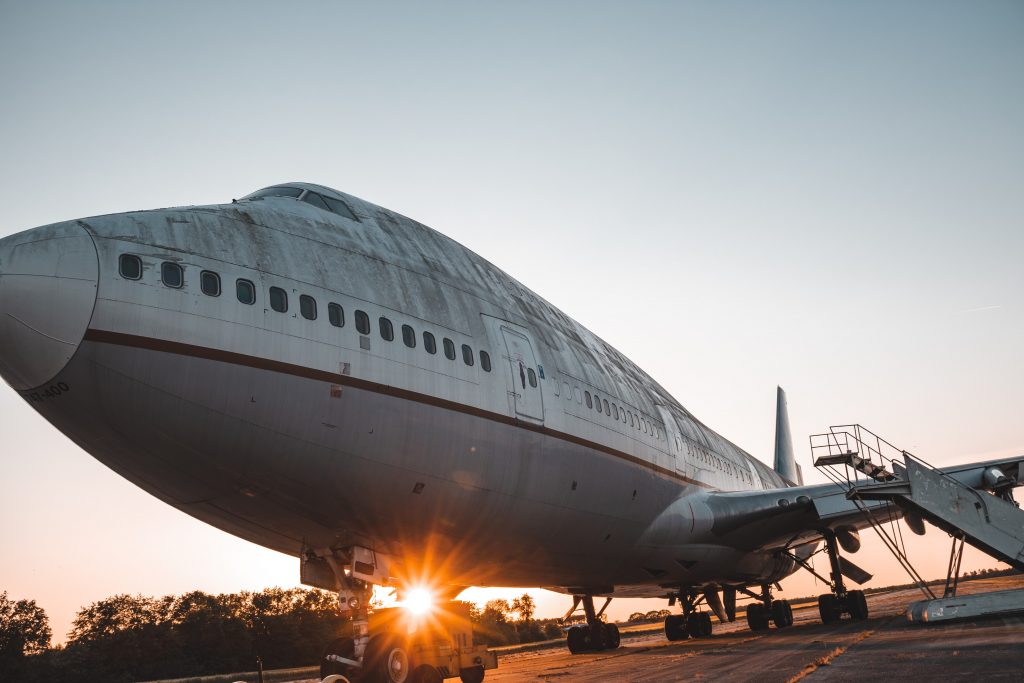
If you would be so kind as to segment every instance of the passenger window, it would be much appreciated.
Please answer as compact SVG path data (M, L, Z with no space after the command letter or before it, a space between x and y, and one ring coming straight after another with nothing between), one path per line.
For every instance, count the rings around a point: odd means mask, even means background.
M368 316L364 311L356 310L355 315L355 322L357 330L360 334L367 335L370 333L370 324Z
M416 348L416 334L412 327L408 325L402 325L402 331L403 341L406 346L410 348Z
M467 366L474 366L474 357L472 349L467 345L463 344L461 348L462 348L462 354L464 362Z
M122 254L119 258L119 272L122 277L129 280L137 280L141 279L142 273L142 268L141 259L137 256L129 254Z
M434 336L431 332L423 331L423 342L425 350L430 354L436 354L436 341Z
M628 412L629 419L630 425L635 427L634 415L630 412Z
M344 310L338 303L329 303L328 310L329 321L331 325L340 328L344 326Z
M587 407L591 409L593 408L593 404L591 395L589 391L585 391L584 394L585 400Z
M570 386L568 382L563 382L564 388L564 393L567 400L570 401L572 400L572 394Z
M608 416L612 415L611 414L609 403L607 399L603 399L603 401L604 413Z
M454 342L448 338L443 339L444 352L445 356L450 360L454 360L456 356L455 347Z
M214 297L221 295L221 283L219 275L215 272L203 270L201 273L200 281L203 294Z
M309 320L315 320L317 317L317 308L315 299L308 295L300 295L300 312L303 317Z
M597 412L602 412L601 401L601 399L595 393L594 398L594 407Z
M255 287L251 281L244 279L236 279L236 296L238 301L247 305L251 305L255 303Z
M537 377L536 373L532 367L527 369L528 379L529 383L531 387L536 388L537 386Z
M163 262L161 266L161 277L164 285L171 288L181 288L183 285L183 269L179 264L171 262Z
M618 419L618 409L616 404L612 403L611 402L611 407L613 415L613 419L619 420Z
M489 355L486 351L482 350L479 352L480 358L480 362L482 369L486 372L491 372L491 363Z
M578 404L582 404L582 395L580 390L578 386L574 386L574 393L576 400Z
M278 287L271 287L269 291L269 296L271 308L275 311L283 313L287 311L288 309L287 293L282 289Z
M393 326L390 320L382 316L379 319L379 330L382 338L387 341L393 341L394 335Z

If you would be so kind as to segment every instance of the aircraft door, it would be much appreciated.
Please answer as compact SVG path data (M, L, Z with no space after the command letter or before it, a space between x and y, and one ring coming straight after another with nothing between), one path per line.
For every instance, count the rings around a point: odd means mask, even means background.
M543 404L540 383L537 373L537 363L529 339L521 333L502 325L500 329L505 343L513 388L511 392L514 396L515 411L518 416L529 418L543 423Z

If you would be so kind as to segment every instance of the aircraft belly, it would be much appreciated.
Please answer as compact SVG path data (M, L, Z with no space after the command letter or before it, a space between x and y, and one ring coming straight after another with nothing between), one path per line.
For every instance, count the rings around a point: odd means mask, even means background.
M296 555L304 544L363 543L413 558L443 558L444 569L453 579L477 585L612 584L634 577L629 567L636 542L657 515L680 492L680 484L622 460L537 431L399 397L278 372L144 348L87 341L59 378L71 388L64 396L34 407L100 461L157 497L202 520L261 545Z

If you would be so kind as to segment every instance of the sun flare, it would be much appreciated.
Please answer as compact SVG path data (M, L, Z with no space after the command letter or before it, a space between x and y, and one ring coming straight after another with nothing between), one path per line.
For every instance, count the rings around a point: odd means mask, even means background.
M434 603L434 594L427 588L420 587L409 590L405 598L404 603L405 608L414 615L420 616L425 614L433 609Z

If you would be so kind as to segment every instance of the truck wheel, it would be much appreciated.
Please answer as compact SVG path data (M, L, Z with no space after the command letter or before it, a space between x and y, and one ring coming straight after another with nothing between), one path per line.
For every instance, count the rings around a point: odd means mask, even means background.
M408 651L401 640L391 635L381 635L371 639L367 647L364 657L365 667L371 682L376 683L406 683L410 677L410 664Z
M464 683L480 683L484 680L485 672L484 668L481 666L463 668L460 672L460 680Z
M434 667L429 665L424 664L414 669L411 679L411 683L442 683L443 678L439 671Z

